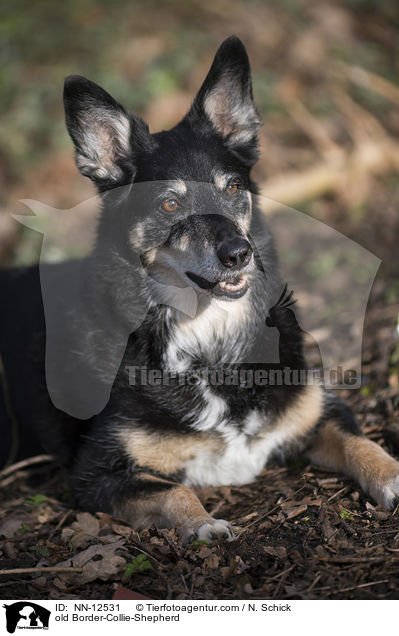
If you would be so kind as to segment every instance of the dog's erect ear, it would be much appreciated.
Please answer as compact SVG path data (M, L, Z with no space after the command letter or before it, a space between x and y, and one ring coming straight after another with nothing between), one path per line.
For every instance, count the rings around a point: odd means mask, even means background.
M134 153L137 149L151 146L151 137L146 124L141 119L130 114L105 91L101 87L81 76L70 76L65 80L64 91L64 102L67 128L75 146L75 157L77 166L82 174L91 178L101 190L130 182L134 176Z
M233 36L223 42L216 53L213 63L186 119L193 125L206 121L222 136L226 144L241 157L241 159L250 165L257 160L257 136L258 130L261 125L252 95L252 87L249 61L244 45L237 37Z

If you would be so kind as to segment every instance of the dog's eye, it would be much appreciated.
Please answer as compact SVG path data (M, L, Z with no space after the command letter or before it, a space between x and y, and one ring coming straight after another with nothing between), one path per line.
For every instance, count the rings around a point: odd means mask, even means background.
M236 193L238 189L238 184L236 183L232 183L227 186L226 191L227 194L232 195Z
M163 202L163 209L168 212L173 212L177 210L179 206L178 202L174 199L169 199Z

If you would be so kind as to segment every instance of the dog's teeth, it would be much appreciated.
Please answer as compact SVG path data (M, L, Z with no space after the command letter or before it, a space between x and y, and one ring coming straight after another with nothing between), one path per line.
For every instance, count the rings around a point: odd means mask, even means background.
M219 283L219 287L227 291L238 291L241 289L245 286L245 279L241 277L240 278L236 278L231 280L226 281L222 281Z

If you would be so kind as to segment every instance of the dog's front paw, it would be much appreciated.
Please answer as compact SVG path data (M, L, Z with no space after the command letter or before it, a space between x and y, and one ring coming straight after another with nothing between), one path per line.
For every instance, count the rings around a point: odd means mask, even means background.
M216 539L224 539L231 540L234 536L232 528L228 521L221 519L215 519L210 517L206 521L196 526L188 525L181 529L179 532L181 539L186 543L190 543L197 540L201 541L204 540L208 541Z
M197 531L197 540L210 540L214 539L223 538L229 540L233 538L233 531L231 526L229 522L225 520L221 519L214 519L212 518L210 522L206 522L199 527Z
M399 471L398 474L390 479L385 483L375 483L370 489L370 494L376 502L388 510L394 509L399 503Z

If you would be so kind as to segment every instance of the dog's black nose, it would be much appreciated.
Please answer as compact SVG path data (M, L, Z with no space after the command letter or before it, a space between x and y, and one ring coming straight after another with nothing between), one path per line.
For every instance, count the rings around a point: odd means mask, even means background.
M246 239L239 237L234 237L236 238L229 239L223 242L218 249L217 254L222 264L227 267L238 269L245 267L250 261L252 254L252 247Z

